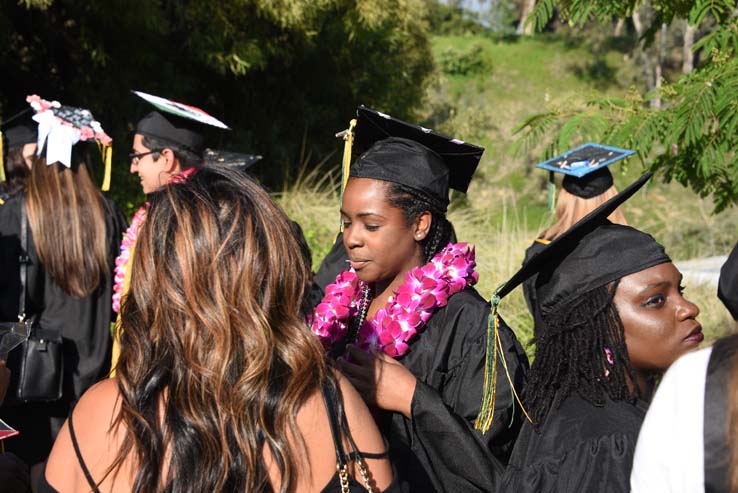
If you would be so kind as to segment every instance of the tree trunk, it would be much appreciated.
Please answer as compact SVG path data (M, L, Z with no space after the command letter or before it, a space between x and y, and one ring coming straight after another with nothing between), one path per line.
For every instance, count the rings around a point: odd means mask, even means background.
M683 49L683 59L682 72L686 74L690 73L694 67L694 54L692 49L696 30L696 26L693 26L686 22L685 27Z
M654 76L655 80L655 88L659 90L662 86L662 74L663 76L662 68L664 61L667 30L667 25L663 22L658 37L658 49L657 62L655 68L655 72ZM661 106L661 98L659 96L651 100L650 106L655 109L659 109Z
M622 36L623 31L625 24L625 19L621 17L622 18L619 18L615 27L614 34L615 37L619 37Z
M516 32L519 35L532 35L534 32L534 26L532 22L528 23L527 21L535 6L536 0L524 0L522 14Z

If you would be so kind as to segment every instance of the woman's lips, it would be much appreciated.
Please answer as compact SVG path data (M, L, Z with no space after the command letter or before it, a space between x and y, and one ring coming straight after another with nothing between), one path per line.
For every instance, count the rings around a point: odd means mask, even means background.
M358 259L356 260L349 260L349 265L350 263L351 268L357 271L364 267L369 261L367 260Z
M697 327L688 334L684 339L685 342L690 343L697 344L701 343L704 339L704 334L702 333L702 329L701 325L697 325Z

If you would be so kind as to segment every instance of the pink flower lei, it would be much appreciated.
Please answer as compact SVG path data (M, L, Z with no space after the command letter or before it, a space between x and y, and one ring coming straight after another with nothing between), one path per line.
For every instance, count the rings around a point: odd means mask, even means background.
M408 341L422 331L426 323L437 309L446 306L450 297L479 281L475 269L475 248L465 243L450 244L427 264L413 269L407 273L404 282L392 295L385 306L377 312L374 318L365 320L358 330L356 345L366 351L377 350L396 358L405 354L409 350ZM339 274L334 283L326 287L326 294L309 319L311 328L327 349L347 335L350 319L358 315L362 304L362 297L366 284L358 278L354 270L350 269Z
M115 262L114 290L112 298L112 304L113 310L117 313L119 312L124 281L126 272L130 258L130 248L134 245L141 227L146 217L148 203L139 208L133 217L130 225L127 229L123 237L121 244L121 251Z

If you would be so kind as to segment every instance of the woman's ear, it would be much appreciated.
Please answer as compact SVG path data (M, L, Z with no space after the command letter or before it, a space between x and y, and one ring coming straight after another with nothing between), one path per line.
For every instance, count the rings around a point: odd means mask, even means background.
M161 151L160 156L161 154L160 160L161 158L165 159L165 170L170 173L174 174L180 172L181 170L180 164L172 150L168 148L166 148Z
M415 241L423 241L429 234L432 223L432 215L430 211L424 211L419 217L415 225L414 235Z

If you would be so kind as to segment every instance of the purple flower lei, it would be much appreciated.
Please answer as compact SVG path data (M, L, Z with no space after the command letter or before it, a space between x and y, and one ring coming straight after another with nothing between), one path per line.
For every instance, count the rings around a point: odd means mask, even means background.
M449 297L478 282L478 274L475 270L475 250L465 242L448 245L427 264L413 269L407 273L403 283L388 300L386 305L376 313L375 317L364 321L358 332L356 345L366 351L381 351L396 358L405 354L409 348L407 342L422 330L434 312L447 304ZM333 284L326 287L326 294L315 310L309 321L311 328L326 348L343 339L347 333L350 319L358 314L364 282L360 280L352 268L340 273Z

